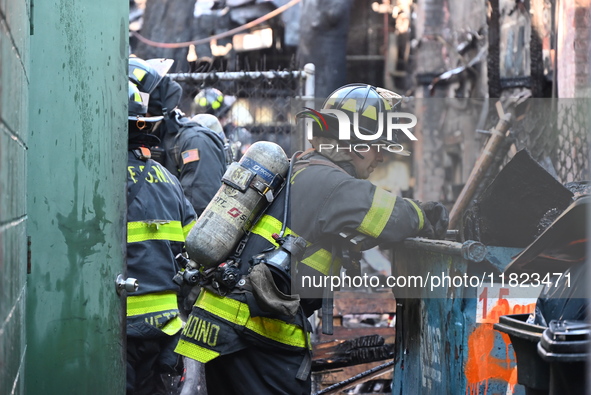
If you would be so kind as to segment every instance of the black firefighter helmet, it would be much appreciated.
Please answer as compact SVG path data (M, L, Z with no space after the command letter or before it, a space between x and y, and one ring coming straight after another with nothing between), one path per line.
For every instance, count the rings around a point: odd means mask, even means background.
M141 92L145 92L151 94L171 67L174 62L172 59L153 59L145 60L135 57L130 57L129 62L129 79L136 84L138 88Z
M350 144L359 144L378 143L390 144L398 142L395 133L390 141L386 137L386 121L385 117L387 112L399 111L402 96L394 92L362 83L354 83L343 86L332 92L322 105L322 110L339 110L347 116L349 124L357 129L360 135L366 135L367 139L360 139L355 133L351 133ZM313 123L313 135L339 140L339 124L337 115L324 113L322 115L324 122ZM298 116L305 116L309 111L299 112ZM380 122L383 133L377 134L380 129ZM375 135L375 139L370 138Z
M146 123L153 123L162 120L164 116L154 116L148 117L146 116L148 109L149 94L140 91L136 85L132 81L128 81L128 94L129 98L128 107L128 120L138 122L139 124Z
M195 114L210 114L220 118L224 116L231 107L229 98L224 96L224 94L218 89L211 87L206 87L199 92L194 98L193 103L193 110Z

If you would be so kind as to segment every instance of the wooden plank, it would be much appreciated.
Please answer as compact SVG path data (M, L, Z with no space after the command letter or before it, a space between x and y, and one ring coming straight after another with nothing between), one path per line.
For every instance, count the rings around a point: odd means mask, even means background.
M396 310L396 301L394 295L390 292L379 292L371 293L367 292L337 291L334 295L333 335L327 335L320 333L317 338L315 347L320 343L344 340L348 340L364 336L379 335L383 337L387 343L393 343L395 336L395 328L391 327L343 327L343 316L349 315L368 314L395 314Z

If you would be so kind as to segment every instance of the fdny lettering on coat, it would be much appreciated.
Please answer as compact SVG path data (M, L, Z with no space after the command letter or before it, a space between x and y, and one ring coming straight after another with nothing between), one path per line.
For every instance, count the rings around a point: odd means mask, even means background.
M156 183L160 182L167 183L175 183L170 175L164 172L160 166L152 166L151 170L146 176L146 181L149 183ZM128 170L130 178L132 179L134 183L138 183L138 176L143 170L145 166L138 166L140 167L132 166L128 166Z
M188 337L212 347L216 346L220 327L210 322L198 317L191 315L188 320L182 332L183 336Z
M178 315L177 312L163 312L161 313L153 316L145 317L144 320L147 323L153 326L158 328L162 328L167 322L174 318Z

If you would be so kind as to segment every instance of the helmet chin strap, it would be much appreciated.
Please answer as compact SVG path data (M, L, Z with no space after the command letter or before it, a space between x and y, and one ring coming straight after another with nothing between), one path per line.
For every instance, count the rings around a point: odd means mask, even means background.
M359 158L363 160L364 159L366 158L362 155L362 154L358 152L354 149L354 145L352 144L351 143L350 147L353 153L359 157Z

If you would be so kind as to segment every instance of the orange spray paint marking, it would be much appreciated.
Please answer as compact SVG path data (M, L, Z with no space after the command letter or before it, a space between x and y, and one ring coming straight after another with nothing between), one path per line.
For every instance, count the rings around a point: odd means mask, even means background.
M487 393L489 380L494 379L508 383L509 390L513 392L514 387L517 383L517 366L511 366L512 357L509 350L509 346L511 342L508 335L494 330L492 325L498 322L499 317L503 315L534 312L535 307L535 303L523 305L510 306L507 300L502 298L497 300L495 305L486 316L482 323L471 333L468 339L468 358L465 367L465 375L467 379L466 395L477 395L481 386L485 385L485 394ZM500 335L505 345L505 359L494 357L492 353L495 346L495 337Z

